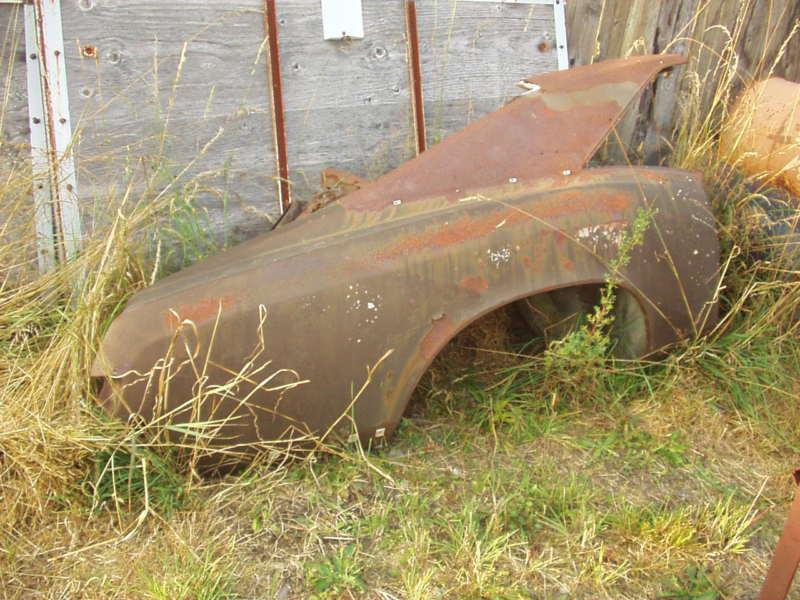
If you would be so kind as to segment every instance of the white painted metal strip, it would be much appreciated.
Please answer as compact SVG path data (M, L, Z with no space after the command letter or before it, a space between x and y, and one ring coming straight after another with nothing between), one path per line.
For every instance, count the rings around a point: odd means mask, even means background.
M360 39L364 38L363 13L361 0L321 0L321 6L323 25L323 36L325 40L340 40L349 38Z
M56 265L55 228L53 220L53 197L51 192L50 165L42 95L36 27L35 13L33 5L25 5L24 10L28 110L33 179L33 195L38 263L40 272L50 271Z
M569 67L569 57L567 45L566 14L566 0L555 0L554 11L558 65L559 70L567 70Z
M51 199L51 220L58 257L62 260L68 260L74 257L80 249L82 241L82 230L77 195L76 177L72 152L72 132L70 120L61 16L60 0L33 0L33 6L25 5L26 45L32 40L28 60L38 66L38 85L31 85L31 78L29 74L29 99L33 90L38 89L40 105L36 106L29 100L30 110L41 116L41 121L44 125ZM43 172L34 170L34 178L39 178ZM46 233L47 227L43 222L41 232ZM34 162L35 167L41 168L41 163ZM37 56L35 60L30 58L33 53Z

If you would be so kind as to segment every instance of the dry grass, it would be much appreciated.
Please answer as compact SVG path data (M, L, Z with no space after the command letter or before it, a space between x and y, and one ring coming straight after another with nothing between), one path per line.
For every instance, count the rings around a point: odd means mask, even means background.
M31 232L30 183L24 164L7 166L0 182L0 268L0 591L8 598L290 598L319 597L420 598L730 598L754 595L792 491L787 475L798 452L800 349L796 309L800 296L797 267L778 252L777 240L755 236L751 215L768 190L744 178L720 157L716 145L733 90L742 84L734 50L740 30L715 59L718 84L709 106L699 104L709 89L691 69L671 162L677 166L702 170L714 196L725 253L724 319L708 339L694 342L655 366L610 363L597 370L593 394L581 397L574 388L543 377L538 360L487 362L456 377L436 369L423 383L393 445L366 453L358 447L324 448L300 461L274 463L281 456L267 453L244 473L210 481L199 477L192 466L210 452L206 439L219 423L201 423L178 444L166 441L158 425L127 429L104 418L95 408L88 374L99 337L129 295L155 281L165 257L147 255L142 248L172 231L172 243L207 246L192 210L197 179L153 177L116 195L116 210L74 263L44 277L35 274ZM473 360L475 344L504 352L508 342L494 320L461 337L454 355ZM258 347L248 368L269 374L269 360ZM797 205L788 203L786 219L798 219Z

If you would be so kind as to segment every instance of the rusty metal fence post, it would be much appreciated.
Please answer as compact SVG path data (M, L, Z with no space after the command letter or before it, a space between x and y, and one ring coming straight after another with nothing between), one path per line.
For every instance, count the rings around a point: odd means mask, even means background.
M800 468L793 473L795 483L798 487L789 515L782 534L776 546L775 552L757 600L782 600L786 598L797 570L800 563Z
M268 56L267 65L269 88L271 99L273 142L275 150L277 177L277 186L279 205L281 214L286 213L291 202L291 191L289 177L288 157L282 83L281 73L276 0L264 0L264 22Z

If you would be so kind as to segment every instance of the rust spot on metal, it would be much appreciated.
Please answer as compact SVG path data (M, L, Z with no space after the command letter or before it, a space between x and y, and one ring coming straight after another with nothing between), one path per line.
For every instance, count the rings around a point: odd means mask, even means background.
M533 269L535 266L534 260L528 255L524 255L522 258L523 265L528 269Z
M378 253L376 257L380 260L389 260L415 252L430 249L441 249L485 236L495 230L499 222L506 220L508 226L529 219L526 215L517 212L505 211L498 216L476 218L466 215L453 222L442 227L407 237Z
M341 200L342 205L353 211L377 211L389 206L393 200L411 202L438 195L446 195L457 186L463 191L503 184L512 178L527 180L569 172L576 173L583 168L621 117L626 107L646 84L662 69L686 62L681 56L659 55L610 61L530 78L526 81L541 86L541 91L520 96L493 113L475 121L463 130L454 134L355 193ZM529 135L534 129L538 135Z
M306 202L292 204L277 223L276 228L313 213L366 185L368 181L352 173L334 168L324 168L320 174L322 189Z
M485 293L488 289L489 285L486 278L479 276L466 276L458 284L459 288L478 295Z
M81 52L84 57L93 59L97 58L98 54L97 48L92 45L86 45L82 47Z
M347 171L333 168L325 168L320 173L322 188L337 188L348 193L359 189L369 182L365 179Z
M451 320L449 316L445 315L434 320L433 325L420 344L420 352L425 361L429 362L433 360L439 351L452 337L456 331L456 324Z
M517 211L512 208L504 209L483 217L474 217L466 215L444 226L417 234L410 235L377 253L376 258L380 260L389 260L423 250L445 248L470 240L484 237L496 230L501 223L505 227L512 227L530 220L547 222L565 218L600 207L615 214L621 213L630 206L630 199L614 192L598 192L590 197L580 191L569 191L544 199L530 208L528 212ZM556 231L556 243L564 243L569 239L565 234Z
M574 67L568 71L555 71L527 77L524 81L540 86L543 91L558 91L563 92L582 91L597 85L610 81L630 81L647 83L660 72L666 69L686 63L686 58L680 55L672 54L647 55L615 60L608 60L590 65ZM569 77L562 76L563 73L570 73Z
M629 196L609 190L598 191L594 196L587 196L584 191L578 189L574 190L567 190L561 193L544 199L533 207L532 213L536 218L545 219L581 214L599 207L614 214L622 214L631 207L631 200Z
M168 329L173 330L184 320L189 320L197 324L207 321L215 319L221 310L223 311L237 304L237 299L232 296L215 297L205 298L193 303L180 305L172 311L168 311L165 315L165 319Z

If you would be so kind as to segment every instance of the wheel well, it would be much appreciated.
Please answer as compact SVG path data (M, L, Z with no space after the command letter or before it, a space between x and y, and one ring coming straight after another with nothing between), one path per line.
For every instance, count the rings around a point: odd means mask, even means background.
M599 303L605 282L593 281L546 290L506 302L478 315L467 323L440 348L415 387L412 398L418 396L418 389L427 379L442 374L457 376L471 369L507 367L519 362L521 354L529 356L543 351L551 340L561 337L584 322L587 315ZM614 305L615 329L612 335L616 355L621 358L633 358L645 355L650 348L650 336L644 305L636 293L620 285L615 291L616 296Z

